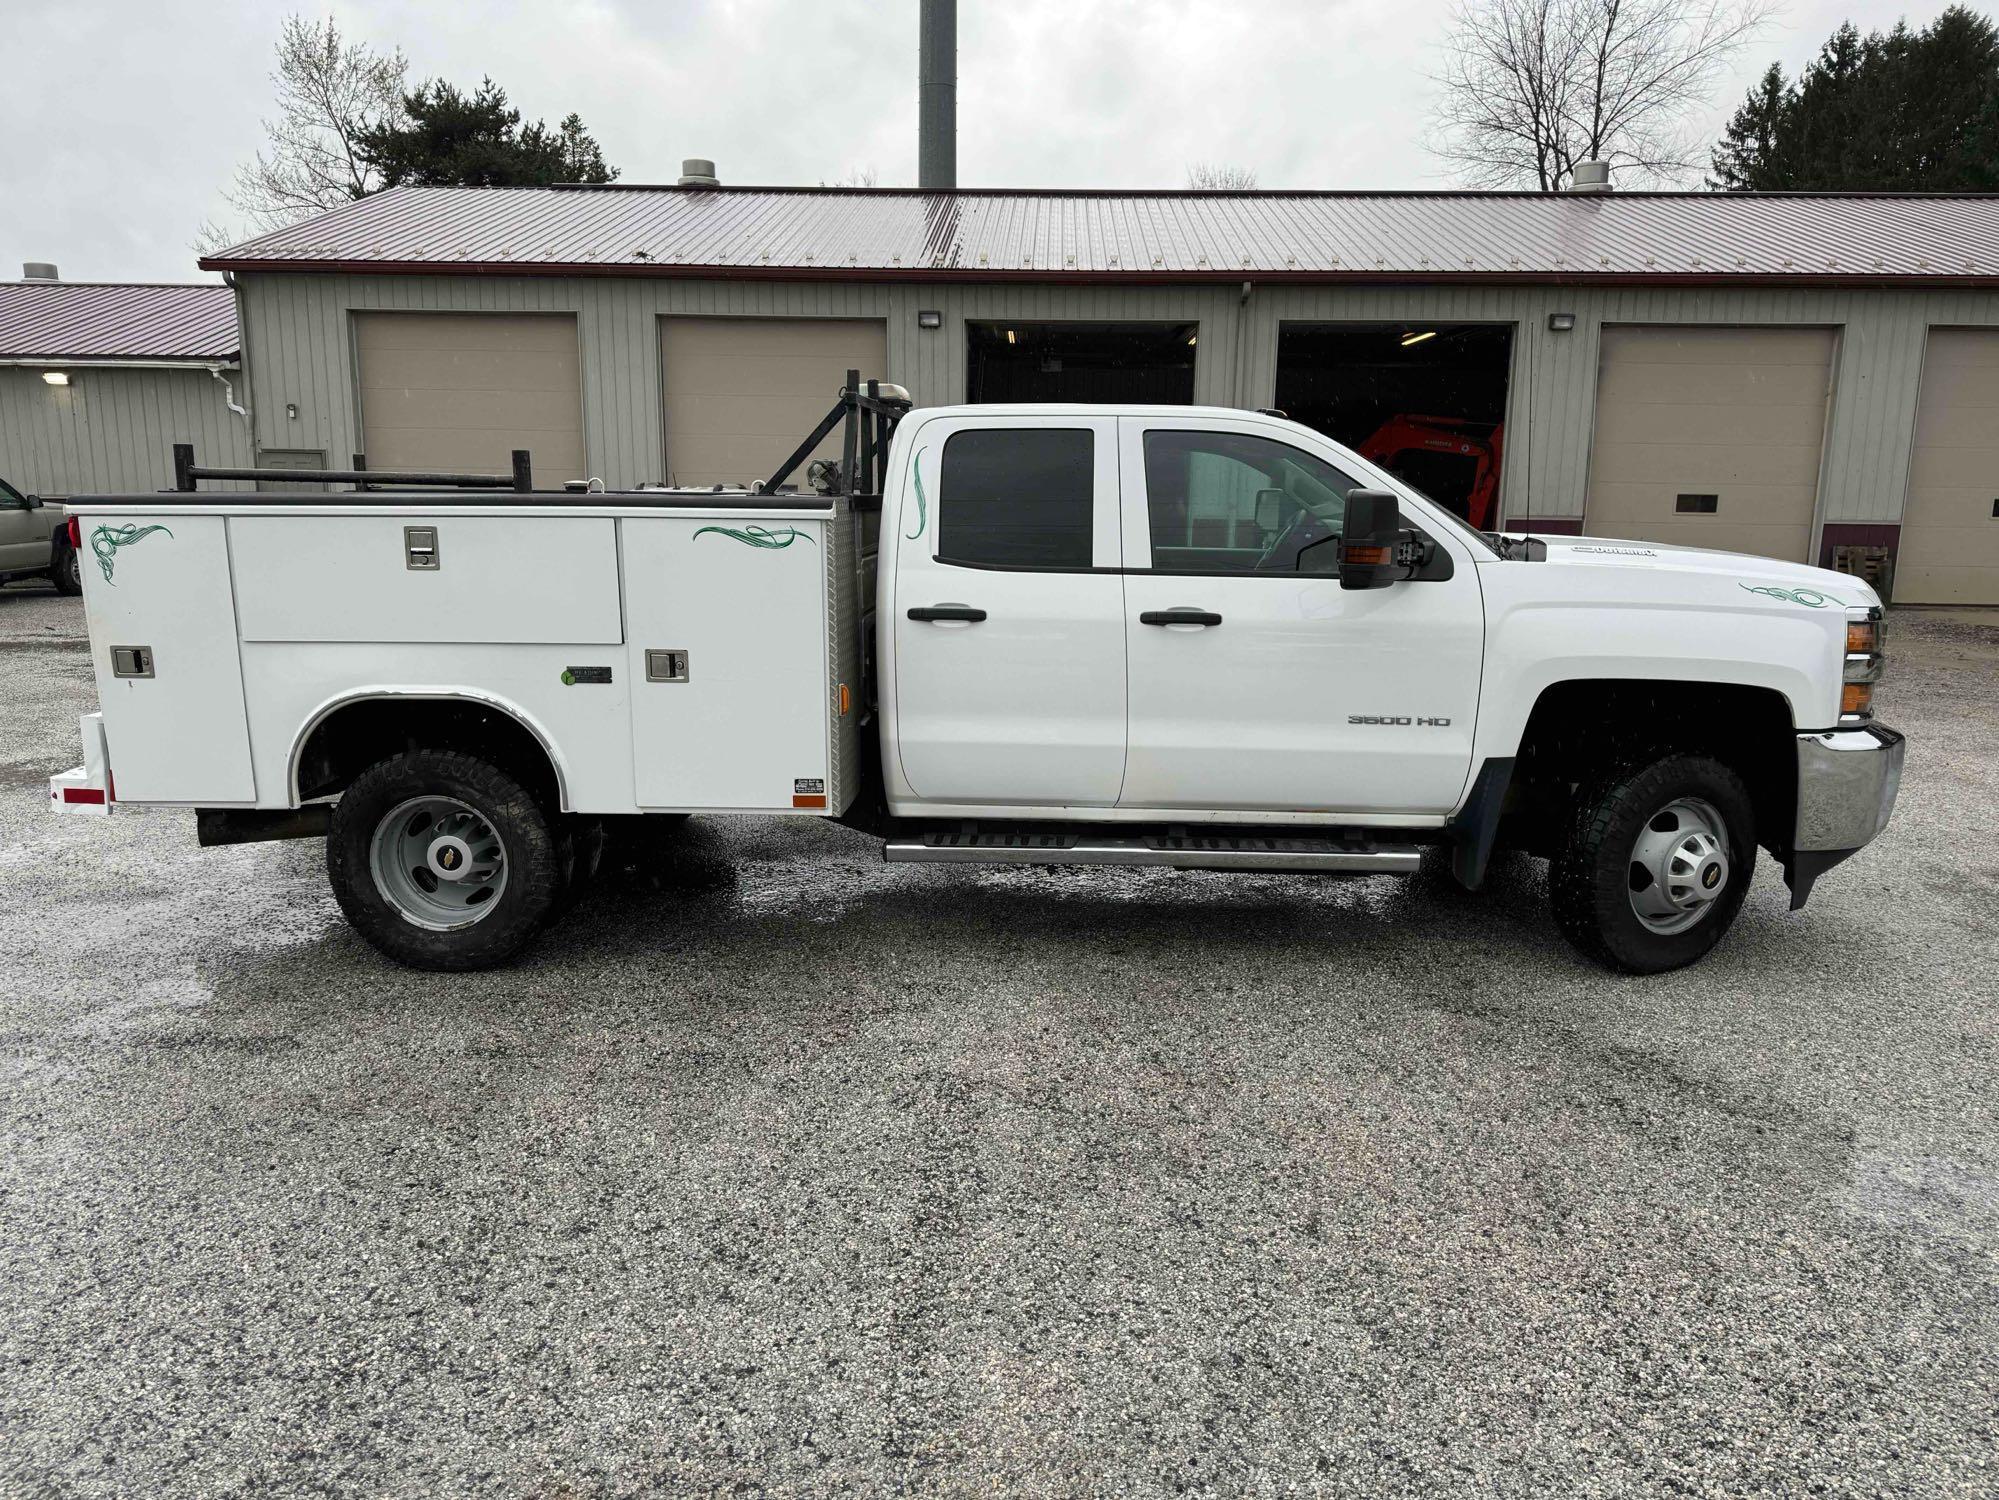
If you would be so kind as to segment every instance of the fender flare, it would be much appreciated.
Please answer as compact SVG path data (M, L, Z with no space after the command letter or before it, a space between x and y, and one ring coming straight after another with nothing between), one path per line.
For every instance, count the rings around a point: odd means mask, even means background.
M289 806L301 806L299 775L302 750L321 725L338 711L362 702L396 700L464 702L505 714L530 734L547 756L556 781L560 809L567 813L571 808L569 768L546 728L521 706L496 694L460 687L377 685L350 691L326 700L313 710L292 740L288 753L286 783Z

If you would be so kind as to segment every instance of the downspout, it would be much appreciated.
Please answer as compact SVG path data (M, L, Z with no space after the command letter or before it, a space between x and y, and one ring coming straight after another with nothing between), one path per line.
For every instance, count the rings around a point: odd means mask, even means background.
M228 409L240 417L248 424L250 417L249 411L234 400L232 383L222 373L222 366L211 364L206 367L210 375L222 385L225 395L225 404Z
M235 273L226 270L222 272L224 282L233 292L238 325L238 340L237 363L246 387L246 393L252 389L249 348L247 299L244 288ZM225 403L244 420L249 440L250 462L254 466L257 462L258 442L255 422L252 412L234 401L233 392L225 379Z

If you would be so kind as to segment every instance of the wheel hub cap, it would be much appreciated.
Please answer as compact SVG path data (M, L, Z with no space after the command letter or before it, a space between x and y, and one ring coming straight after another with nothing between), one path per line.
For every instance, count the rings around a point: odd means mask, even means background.
M507 883L507 861L504 843L491 823L471 805L443 795L410 799L387 812L378 824L370 845L371 874L382 897L412 924L434 931L457 930L479 921L494 908Z
M1700 922L1728 887L1731 873L1724 820L1711 804L1692 797L1673 800L1651 818L1634 843L1628 868L1632 910L1647 929L1664 935L1684 931Z
M463 839L455 837L440 837L430 845L427 862L432 871L442 880L464 880L472 867L472 856L470 848Z

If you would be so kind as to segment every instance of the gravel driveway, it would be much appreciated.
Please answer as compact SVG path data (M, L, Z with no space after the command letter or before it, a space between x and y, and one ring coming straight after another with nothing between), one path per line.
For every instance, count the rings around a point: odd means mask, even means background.
M1794 916L1767 860L1734 934L1707 963L1655 981L1613 978L1575 959L1551 930L1538 865L1518 860L1478 899L1421 881L884 866L870 842L812 822L697 820L684 857L639 888L604 888L508 972L452 978L393 969L341 925L313 841L198 852L189 813L55 819L43 778L77 760L75 717L95 705L76 602L16 584L0 604L0 1495L17 1496L819 1493L1991 1496L1999 1486L1999 1067L1999 621L1896 614L1882 714L1913 740L1896 823Z

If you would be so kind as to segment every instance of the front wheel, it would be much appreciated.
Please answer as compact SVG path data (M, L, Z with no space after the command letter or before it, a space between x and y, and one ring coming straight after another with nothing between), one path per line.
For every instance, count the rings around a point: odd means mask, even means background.
M544 807L514 776L468 754L422 749L379 762L358 776L333 809L327 844L328 875L334 894L349 922L380 952L414 968L447 971L481 970L504 963L531 941L549 916L563 885L562 847Z
M1757 846L1749 791L1734 770L1706 756L1670 755L1638 767L1611 773L1582 789L1565 846L1551 864L1549 889L1557 926L1576 949L1612 968L1639 975L1664 972L1696 962L1718 943L1738 913L1752 878Z

